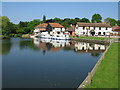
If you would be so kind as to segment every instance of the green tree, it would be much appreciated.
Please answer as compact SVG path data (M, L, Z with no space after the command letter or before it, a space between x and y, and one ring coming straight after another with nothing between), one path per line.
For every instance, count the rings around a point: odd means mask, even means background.
M101 22L102 18L100 14L94 14L92 17L92 23L101 23L102 21Z
M54 18L53 21L55 23L60 23L61 24L62 23L62 19L58 18Z
M120 20L118 20L117 25L120 26Z
M90 23L89 19L85 18L83 18L79 21L81 22Z
M46 16L44 14L43 16L43 22L47 21L46 20Z
M104 19L104 21L108 24L110 24L110 26L114 26L118 24L118 23L115 19L111 18L107 17L109 18Z

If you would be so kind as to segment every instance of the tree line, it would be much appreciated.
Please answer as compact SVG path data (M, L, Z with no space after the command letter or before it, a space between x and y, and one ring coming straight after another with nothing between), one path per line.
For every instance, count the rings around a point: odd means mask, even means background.
M43 23L59 23L65 27L66 28L70 27L71 23L73 25L77 23L77 22L90 23L101 23L102 17L100 14L95 14L92 16L92 20L90 20L86 18L81 18L81 19L77 17L73 19L69 18L62 19L55 17L57 18L51 19L46 19L46 17L44 14L43 19L44 20L36 19L32 20L34 21L27 21L25 22L21 21L17 24L12 24L14 23L10 22L9 18L6 16L0 16L0 18L2 22L1 24L0 22L0 27L2 27L2 29L0 29L0 32L2 32L2 35L11 36L19 36L23 34L32 34L35 26L36 26ZM111 25L112 26L119 25L120 27L120 20L116 20L112 18L108 17L109 18L104 19L104 23L105 22Z

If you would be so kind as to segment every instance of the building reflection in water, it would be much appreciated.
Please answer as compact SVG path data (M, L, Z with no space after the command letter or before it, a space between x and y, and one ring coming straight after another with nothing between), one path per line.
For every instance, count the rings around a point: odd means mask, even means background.
M71 41L67 40L69 41L63 40L56 40L46 39L34 38L34 43L37 47L41 48L44 54L45 54L46 51L52 51L53 52L58 51L62 49L66 51L68 50L72 50L76 52L77 53L91 53L92 56L99 56L100 53L105 51L106 49L106 45L97 44L91 43L81 42Z

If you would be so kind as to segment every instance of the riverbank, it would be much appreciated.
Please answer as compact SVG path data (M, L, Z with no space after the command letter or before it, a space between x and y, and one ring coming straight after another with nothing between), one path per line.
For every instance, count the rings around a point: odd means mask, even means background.
M118 88L118 44L120 44L120 43L113 43L108 50L105 56L105 57L102 61L100 65L95 73L93 79L92 77L92 81L91 85L87 85L86 88Z
M4 35L0 35L0 39L8 39L12 37L19 37L26 38L30 38L30 34L12 34L8 36Z
M71 40L83 42L94 43L100 44L104 44L109 45L110 44L110 40L105 39L107 38L95 37L89 37L85 36L82 36L78 37L71 37L70 36Z
M99 40L106 41L107 39L107 41L111 39L114 39L109 37L110 36L102 37L90 36L81 36L77 37L73 37L76 38L89 40Z

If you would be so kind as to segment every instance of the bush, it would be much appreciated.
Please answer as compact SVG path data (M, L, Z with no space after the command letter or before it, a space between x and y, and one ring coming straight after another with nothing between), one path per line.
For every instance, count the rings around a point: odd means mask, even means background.
M14 37L16 35L14 34L10 34L10 37Z
M21 37L23 35L21 34L15 34L14 37Z

